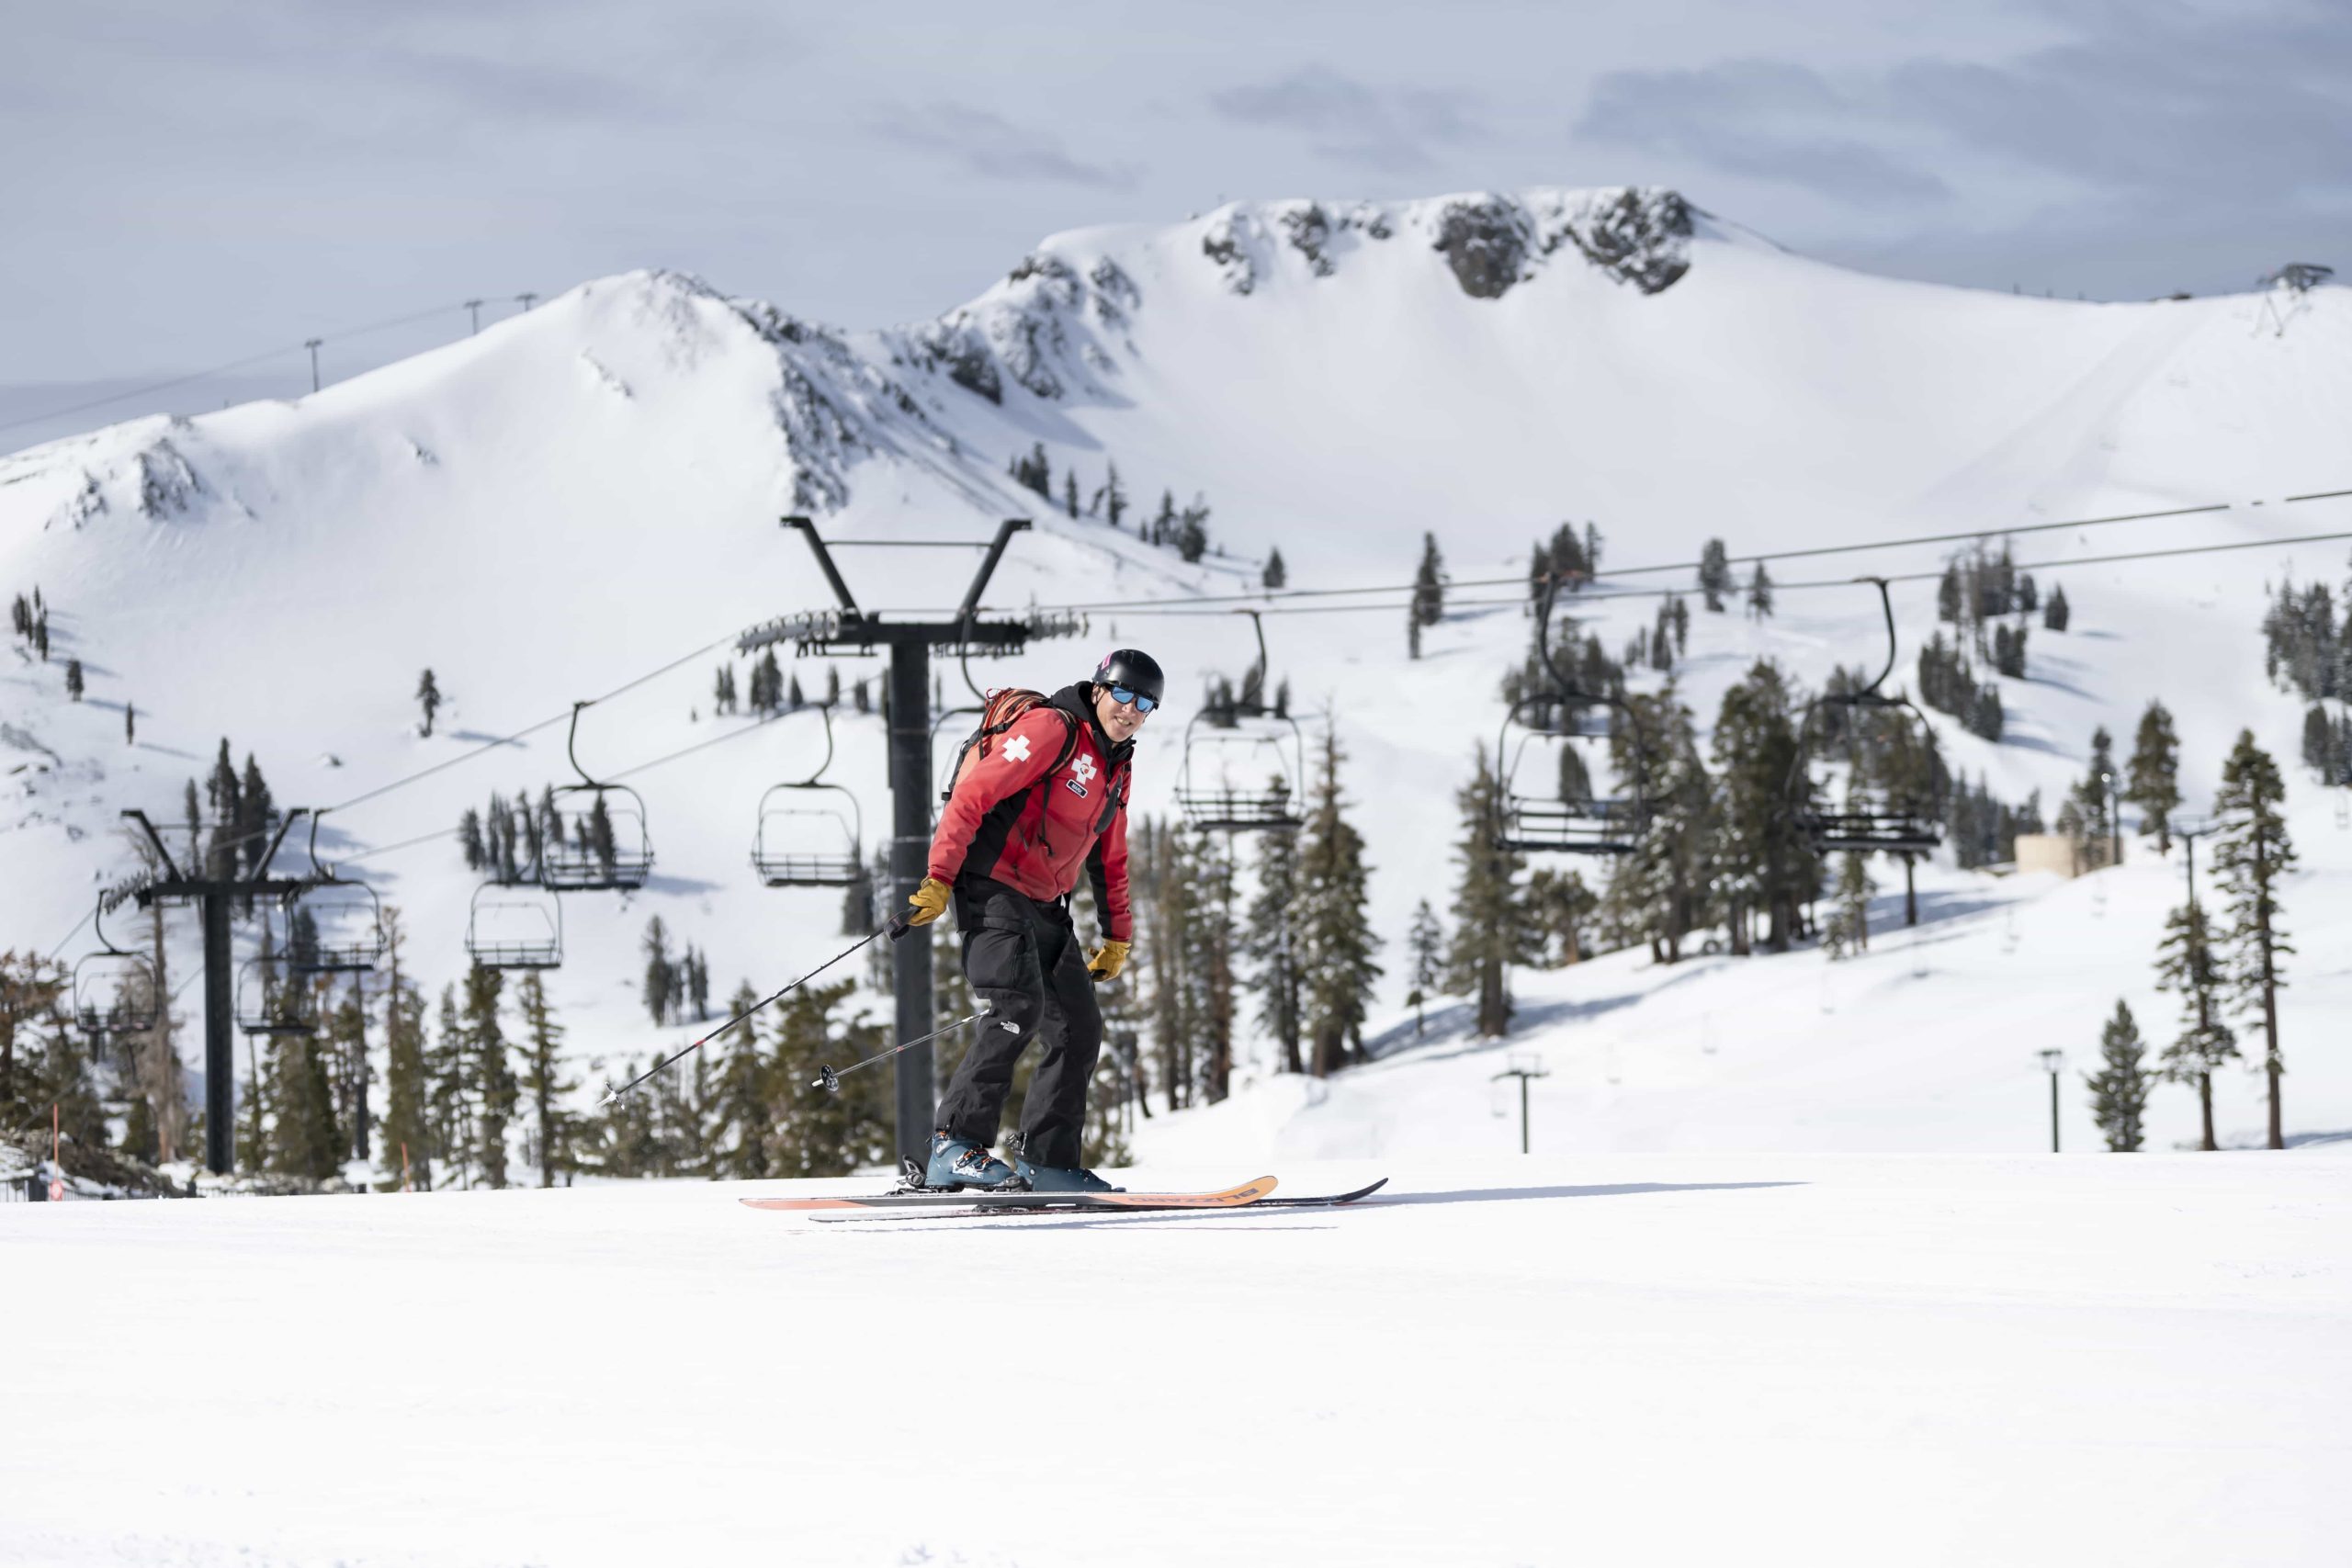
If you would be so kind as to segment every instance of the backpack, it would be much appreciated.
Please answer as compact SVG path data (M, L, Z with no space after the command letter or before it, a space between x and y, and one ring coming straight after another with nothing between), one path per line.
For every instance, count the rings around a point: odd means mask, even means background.
M943 804L951 799L955 787L961 783L969 768L990 754L994 742L1031 710L1045 705L1063 720L1065 732L1061 745L1050 765L1039 775L1038 784L1050 778L1069 763L1079 744L1079 720L1063 709L1053 705L1046 694L1028 688L993 688L986 698L977 728L959 744L947 788L940 794ZM1106 777L1104 811L1095 826L1096 836L1106 830L1125 797L1111 787ZM1028 795L1038 786L1035 782L1012 797L1016 811L1026 807Z

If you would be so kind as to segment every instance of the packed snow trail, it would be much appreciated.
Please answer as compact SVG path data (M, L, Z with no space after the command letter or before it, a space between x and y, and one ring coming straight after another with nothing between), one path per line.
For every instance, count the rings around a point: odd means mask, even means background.
M741 1207L738 1196L842 1190L845 1183L658 1184L408 1197L0 1206L0 1252L25 1303L12 1392L20 1434L0 1496L0 1563L279 1564L1012 1564L1757 1562L1826 1564L2341 1563L2341 1478L2352 1470L2352 1158L2318 1150L2206 1156L1600 1156L1394 1168L1389 1190L1338 1213L1086 1216L1016 1224L820 1227ZM1285 1184L1340 1189L1377 1172L1341 1163L1281 1168ZM949 1434L982 1432L1004 1450L988 1464L939 1459ZM1125 1179L1194 1186L1229 1173L1162 1166Z

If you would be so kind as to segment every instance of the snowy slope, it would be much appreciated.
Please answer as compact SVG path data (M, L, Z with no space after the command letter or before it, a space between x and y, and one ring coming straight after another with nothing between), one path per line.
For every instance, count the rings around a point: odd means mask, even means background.
M738 1189L687 1183L280 1201L0 1206L0 1254L63 1304L11 1380L27 1427L0 1492L0 1564L272 1568L766 1562L854 1568L1335 1562L1476 1568L1602 1562L1854 1565L2341 1563L2341 1479L2352 1456L2352 1220L2341 1153L2126 1159L1678 1155L1386 1165L1391 1189L1350 1212L822 1224L738 1207ZM162 1379L142 1356L164 1280L183 1355ZM1283 1164L1285 1187L1324 1190L1371 1168ZM1223 1181L1229 1166L1151 1174ZM140 1430L202 1438L137 1447Z
M602 279L469 339L299 400L117 427L0 459L0 582L54 604L55 658L0 676L0 738L21 754L0 840L12 896L0 945L51 949L126 864L114 813L134 804L167 818L223 734L261 757L281 805L333 805L708 649L588 715L581 755L606 775L745 724L709 717L711 672L741 626L830 600L780 513L814 511L837 538L983 537L993 517L1037 514L998 575L993 604L1085 603L1253 584L1257 555L1279 544L1300 587L1403 581L1429 529L1461 578L1521 572L1529 539L1566 517L1600 523L1612 566L1690 559L1711 535L1740 552L2221 501L2269 504L2022 544L2021 559L2352 527L2352 503L2278 499L2346 484L2340 433L2352 408L2352 303L2322 289L2279 336L2253 297L2126 306L2064 304L1879 280L1815 265L1658 193L1535 191L1360 207L1298 202L1234 205L1179 225L1056 236L988 294L933 323L837 334L670 273ZM2011 739L1994 748L1946 728L1946 755L2011 799L2072 780L2095 723L2124 734L2149 695L2171 705L2199 781L2241 724L2291 758L2300 712L2262 681L2256 629L2265 579L2335 574L2334 547L2064 572L2077 631L2034 638L2031 681L2004 682ZM644 894L567 900L571 960L551 984L581 1055L618 1057L677 1037L639 1024L636 942L650 912L709 953L717 989L795 971L833 949L836 896L759 889L744 863L762 787L810 767L818 722L806 714L639 775L660 862ZM1395 611L1275 620L1274 663L1310 709L1337 715L1374 865L1375 919L1394 942L1419 897L1444 902L1452 792L1500 717L1495 682L1523 644L1521 614L1465 610L1408 663ZM1811 681L1879 654L1875 605L1853 590L1787 595L1769 626L1701 616L1681 683L1701 717L1759 652ZM1114 638L1151 646L1177 673L1178 705L1147 739L1142 807L1164 804L1184 697L1201 673L1242 666L1232 621L1098 613L1089 637L975 670L984 682L1057 683ZM566 778L560 726L328 819L333 854L409 843L486 798ZM1191 568L1091 521L1050 515L1003 473L1035 442L1091 491L1113 459L1139 508L1204 492L1229 558ZM414 964L435 984L456 975L471 879L445 843L356 863L404 912ZM1749 1026L1739 986L1776 984L1811 959L1632 977L1630 959L1526 987L1531 998L1602 985L1672 993ZM953 604L973 564L965 551L843 555L863 602L901 608ZM2298 780L2303 930L2333 929L2352 842ZM876 720L847 720L834 776L864 790L870 836L886 818ZM2289 1098L2298 1126L2352 1126L2352 1088L2313 1061ZM2099 1009L2146 978L2122 941L2087 954ZM432 739L414 735L416 671L431 665L450 702ZM1836 558L1820 576L1934 567L1937 551ZM1898 592L1906 658L1933 624L1926 586ZM1641 601L1596 609L1591 624L1613 648L1650 614ZM68 705L58 687L65 657L84 659L91 699ZM1737 1139L1818 1145L1785 1116ZM2013 895L1966 876L1950 884L1956 904ZM1956 1028L1941 1000L1894 1027ZM1846 1147L1890 1142L1859 1110ZM123 702L139 706L140 745L121 744ZM2303 974L2337 963L2308 938ZM1928 1097L1941 1071L1887 1093ZM2071 1012L2052 1040L2087 1046Z

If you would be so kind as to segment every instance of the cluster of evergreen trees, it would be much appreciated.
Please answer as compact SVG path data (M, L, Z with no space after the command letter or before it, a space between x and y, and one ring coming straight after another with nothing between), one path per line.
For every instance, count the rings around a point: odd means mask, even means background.
M196 780L187 780L182 804L194 854L200 857L209 877L257 876L262 875L278 816L268 785L254 754L249 751L241 773L232 762L231 742L224 736L203 787L201 807Z
M2314 704L2325 698L2352 699L2352 591L2347 589L2346 613L2339 622L2334 595L2326 585L2316 582L2300 590L2290 581L2275 590L2268 590L2268 605L2262 622L2266 674L2276 683Z
M670 933L659 914L650 917L642 942L646 964L641 997L656 1026L709 1018L709 977L706 955L688 944L674 957L670 953Z
M2178 996L2181 1010L2179 1030L2152 1065L2136 1022L2122 1001L2102 1032L2100 1070L2086 1075L2095 1117L2111 1151L2141 1149L2144 1111L2155 1085L2165 1080L2194 1088L2199 1100L2202 1149L2216 1149L2211 1083L2215 1073L2242 1055L2232 1017L2258 1032L2258 1068L2267 1079L2268 1147L2284 1147L2281 1095L2284 1067L2278 1031L2278 992L2286 985L2284 961L2293 953L2279 902L2280 884L2298 860L2283 815L2285 790L2279 769L2249 731L2242 731L2224 764L2215 805L2213 874L2222 896L2218 912L2192 897L2168 915L2157 958L2157 988Z
M763 717L782 712L797 712L808 704L796 672L786 676L772 646L752 663L747 692L740 690L732 661L717 666L713 690L714 714L724 716L740 712L746 697L752 712ZM829 664L821 705L831 707L840 703L842 683L837 668ZM859 683L859 709L864 712L868 703L863 682Z
M51 646L48 612L40 588L36 585L29 598L20 592L15 596L12 606L12 627L15 635L28 642L37 653L41 662L49 662Z
M571 847L594 859L609 874L616 865L618 843L615 823L600 792L592 795L587 810L566 819L558 805L552 786L544 786L537 803L522 792L510 799L493 791L485 809L465 808L457 834L467 868L504 885L516 885L536 879L546 850Z
M1978 684L1965 647L1947 643L1939 631L1922 647L1917 662L1920 701L1958 719L1970 733L1996 743L2004 731L2005 714L1997 683Z
M1057 504L1070 519L1101 517L1111 528L1122 528L1126 515L1134 508L1114 461L1107 463L1103 482L1093 490L1081 509L1081 486L1074 465L1063 471L1057 500L1050 457L1039 442L1025 455L1017 455L1007 462L1010 477L1050 504ZM1165 490L1157 513L1136 515L1136 534L1141 540L1155 547L1173 548L1186 563L1196 562L1212 550L1208 524L1212 513L1204 496L1196 494L1191 505L1178 508L1171 490ZM1280 588L1285 580L1278 548L1271 555L1263 574L1266 588Z

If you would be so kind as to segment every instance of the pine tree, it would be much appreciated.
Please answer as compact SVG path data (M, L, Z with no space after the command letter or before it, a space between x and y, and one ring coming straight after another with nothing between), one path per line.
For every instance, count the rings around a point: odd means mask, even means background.
M446 985L439 999L436 1026L426 1054L427 1109L433 1130L431 1156L442 1162L444 1182L470 1186L472 1170L471 1107L476 1089L454 985Z
M1076 520L1080 513L1080 499L1074 466L1065 470L1063 496L1063 504L1066 514L1070 520Z
M85 689L83 667L79 659L70 659L65 669L64 684L69 699L78 703L83 699Z
M2212 1075L2222 1064L2238 1056L2233 1032L2222 1022L2224 980L2214 948L2211 923L2202 907L2192 903L2175 908L2168 917L2159 951L2157 987L2182 996L2183 1029L2163 1055L2162 1065L2166 1078L2197 1089L2201 1114L2201 1149L2217 1150L2212 1111Z
M1719 538L1710 538L1703 546L1698 573L1698 585L1703 596L1704 608L1713 613L1722 613L1725 607L1725 597L1734 591L1735 581L1724 543Z
M1722 775L1722 838L1717 861L1726 880L1732 951L1743 953L1750 950L1747 926L1751 915L1760 909L1767 918L1766 950L1785 953L1801 930L1802 906L1810 901L1820 882L1820 859L1800 825L1788 795L1792 786L1804 787L1806 775L1798 765L1798 739L1787 678L1771 660L1758 660L1741 682L1726 692L1716 720L1713 742L1716 765Z
M443 700L436 684L433 671L428 668L423 671L415 695L421 705L423 716L422 735L427 739L431 736L436 712Z
M1442 559L1432 533L1424 533L1424 554L1417 569L1411 600L1411 614L1418 626L1436 626L1442 617L1444 581Z
M2061 813L2061 823L2075 840L2077 863L2097 867L2111 863L2116 825L2110 813L2110 796L2113 786L2120 783L2113 758L2111 738L2103 726L2094 729L2090 759L2084 777L2073 787Z
M136 746L136 713L135 705L126 701L124 719L126 745Z
M2151 701L2139 722L2124 798L2138 807L2143 814L2141 835L2156 834L2159 852L2168 854L2170 840L2170 813L2181 804L2177 784L2178 746L2171 715L2159 701Z
M1105 482L1098 495L1107 525L1114 529L1119 527L1128 505L1128 499L1121 482L1115 462L1107 463Z
M1773 612L1772 585L1764 563L1759 560L1755 565L1747 591L1747 604L1750 617L1758 620L1770 616Z
M1287 580L1286 568L1280 548L1276 546L1271 551L1261 575L1261 587L1271 592L1284 589Z
M2284 785L2274 761L2256 744L2251 730L2243 730L2225 764L2215 807L2220 828L2215 855L2215 873L2226 895L2229 920L2216 944L2223 954L2228 987L2238 1011L2261 1017L2268 1094L2268 1147L2284 1148L2280 1093L2283 1065L2278 1032L2277 992L2285 983L2279 961L2294 953L2279 922L2278 884L2298 860L2282 814Z
M1544 960L1555 966L1569 966L1582 961L1584 954L1582 926L1599 903L1577 872L1543 867L1532 873L1524 897L1528 923L1545 948Z
M1258 836L1257 891L1245 910L1241 949L1252 965L1246 988L1257 998L1257 1019L1280 1049L1283 1072L1301 1073L1302 979L1297 944L1293 934L1294 909L1298 895L1298 840L1291 832L1270 832Z
M540 975L527 971L517 984L516 999L524 1025L524 1068L520 1089L529 1096L535 1122L534 1144L542 1188L553 1187L558 1170L569 1173L573 1168L574 1120L562 1101L579 1084L565 1075L560 1052L564 1028L556 1021Z
M1473 779L1456 795L1463 832L1457 847L1461 871L1452 907L1454 929L1447 957L1449 991L1475 996L1475 1027L1480 1037L1498 1038L1508 1033L1512 1012L1507 974L1509 964L1529 961L1529 945L1514 886L1520 860L1499 843L1500 784L1481 748L1476 754Z
M1408 605L1408 659L1418 660L1421 656L1421 644L1422 620L1417 605Z
M2043 623L2045 629L2064 634L2068 628L2070 609L2062 586L2053 586L2043 610Z
M467 972L463 1021L465 1049L476 1088L476 1159L485 1184L495 1189L507 1186L507 1131L519 1102L519 1088L499 1017L504 973L478 964Z
M1408 950L1410 955L1411 990L1407 1002L1415 1008L1416 1039L1425 1036L1425 1013L1427 1004L1441 985L1444 976L1443 957L1445 944L1443 929L1426 897L1419 902L1408 937Z
M1170 490L1164 490L1159 512L1149 522L1148 538L1155 547L1163 547L1170 543L1177 526L1178 513Z
M1302 1028L1310 1048L1309 1069L1319 1078L1338 1069L1361 1054L1363 1026L1374 980L1384 972L1372 957L1381 945L1367 916L1367 876L1362 835L1345 818L1338 773L1344 755L1333 728L1326 730L1317 780L1304 828L1298 860L1299 902L1297 912L1301 961L1305 975Z
M2143 1147L2144 1113L2153 1080L2143 1070L2145 1049L2128 1005L2120 999L2114 1015L2104 1027L2101 1037L2102 1069L2084 1077L2091 1090L2095 1118L2110 1152L2137 1152Z
M657 913L650 918L640 944L646 957L641 993L642 999L655 1026L669 1022L678 987L678 976L675 965L669 953L667 927Z
M1208 548L1208 536L1206 526L1211 512L1204 498L1196 494L1194 502L1181 513L1171 539L1183 561L1189 564L1198 562Z
M1195 918L1191 921L1183 965L1194 992L1193 1015L1196 1022L1195 1058L1200 1066L1199 1089L1205 1103L1219 1103L1230 1094L1233 1062L1237 937L1233 909L1235 876L1229 844L1204 837L1194 853Z
M388 1190L399 1189L403 1160L417 1190L431 1190L433 1141L428 1116L429 1082L427 1074L424 998L413 981L399 975L395 961L392 982L386 998L386 1110L380 1131L382 1156L379 1164L391 1175L382 1187Z
M334 1177L341 1165L341 1138L334 1116L333 1092L320 1040L314 1034L276 1036L271 1048L272 1116L266 1138L266 1168L311 1185Z
M1865 855L1850 852L1840 856L1840 868L1835 886L1835 907L1824 932L1824 946L1827 956L1834 960L1867 952L1869 943L1869 901L1876 887L1868 872Z

